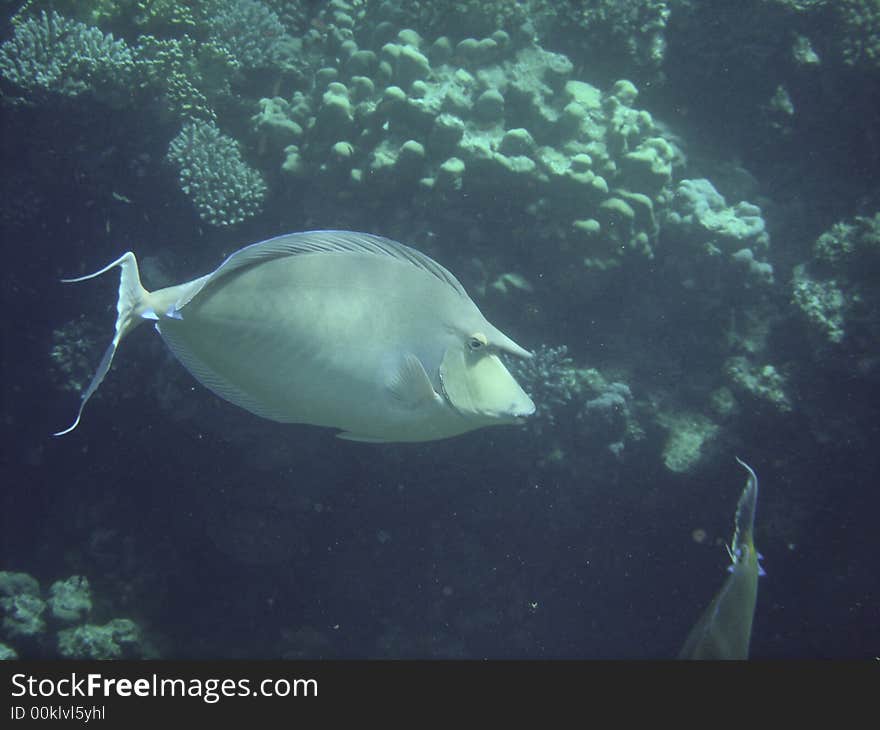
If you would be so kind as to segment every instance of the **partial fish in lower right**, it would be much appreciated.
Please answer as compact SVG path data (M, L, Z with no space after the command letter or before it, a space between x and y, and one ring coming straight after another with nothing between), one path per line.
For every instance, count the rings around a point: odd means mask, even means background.
M679 659L712 660L748 660L753 620L757 598L759 576L765 575L760 563L761 557L754 545L754 523L758 493L758 479L752 468L737 457L737 462L748 472L748 478L737 505L734 536L728 550L732 563L728 568L730 575L689 634L679 654Z

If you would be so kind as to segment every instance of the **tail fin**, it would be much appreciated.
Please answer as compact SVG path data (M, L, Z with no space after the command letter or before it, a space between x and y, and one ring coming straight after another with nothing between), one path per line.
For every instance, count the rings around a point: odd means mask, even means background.
M74 430L80 421L85 405L101 384L110 368L120 341L142 321L143 316L149 316L146 310L146 300L148 293L141 284L137 262L134 254L129 251L102 269L92 274L72 279L62 279L62 283L74 283L93 279L118 266L121 268L120 284L118 292L117 317L114 336L105 353L89 385L83 393L76 418L71 426L53 435L64 436Z

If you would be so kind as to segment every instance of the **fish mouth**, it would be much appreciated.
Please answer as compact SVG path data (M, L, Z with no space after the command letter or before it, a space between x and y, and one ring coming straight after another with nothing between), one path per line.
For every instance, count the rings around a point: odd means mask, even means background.
M534 403L530 402L529 406L524 409L522 408L518 410L511 410L510 414L515 424L524 424L528 418L536 413L536 407Z

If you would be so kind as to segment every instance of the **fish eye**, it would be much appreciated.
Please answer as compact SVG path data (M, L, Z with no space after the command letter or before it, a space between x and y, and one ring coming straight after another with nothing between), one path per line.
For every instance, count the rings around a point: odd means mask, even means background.
M487 345L488 341L486 337L483 333L478 332L472 335L468 340L467 345L470 351L476 351L481 349Z

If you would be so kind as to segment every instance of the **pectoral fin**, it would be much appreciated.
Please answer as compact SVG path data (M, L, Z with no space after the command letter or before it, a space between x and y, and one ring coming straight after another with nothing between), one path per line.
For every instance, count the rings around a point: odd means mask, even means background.
M408 353L404 356L402 363L389 384L389 389L393 397L406 407L415 409L426 405L436 399L437 395L421 362L415 355Z

